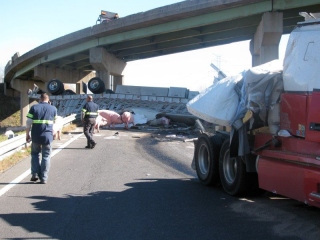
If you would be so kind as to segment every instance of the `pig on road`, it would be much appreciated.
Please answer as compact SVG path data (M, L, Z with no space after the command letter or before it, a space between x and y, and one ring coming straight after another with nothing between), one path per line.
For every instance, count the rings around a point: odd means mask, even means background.
M122 120L125 125L125 129L129 129L129 126L130 122L133 126L135 125L134 122L134 114L132 112L126 111L124 112L123 112L121 116Z
M61 136L63 125L63 117L60 116L56 116L53 126L53 139L56 139L61 140Z
M110 127L115 128L115 124L125 124L125 129L128 129L130 123L134 125L134 115L130 112L126 111L121 114L121 115L118 113L114 111L110 110L99 110L98 112L101 117L105 119L106 119L107 124L106 125Z
M110 127L115 128L115 124L121 124L124 122L122 122L120 114L117 113L117 112L109 110L98 110L99 115L107 121L107 126Z
M104 126L107 125L107 119L106 119L100 115L98 115L98 118L97 116L95 125L94 129L94 132L92 133L95 133L95 129L97 129L98 134L100 131L100 126Z

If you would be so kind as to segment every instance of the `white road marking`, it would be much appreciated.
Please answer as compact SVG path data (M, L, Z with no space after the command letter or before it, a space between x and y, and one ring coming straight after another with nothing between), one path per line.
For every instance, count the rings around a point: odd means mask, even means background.
M19 176L4 187L0 190L0 196L1 196L11 189L13 187L20 182L31 173L31 169L29 168L28 170L23 173ZM81 133L73 138L72 138L57 149L54 150L51 155L51 158L61 151L64 148L72 142L77 139L84 134Z

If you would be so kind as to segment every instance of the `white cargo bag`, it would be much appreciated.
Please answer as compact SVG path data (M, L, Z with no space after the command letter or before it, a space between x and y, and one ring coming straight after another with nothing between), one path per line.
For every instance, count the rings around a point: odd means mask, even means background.
M227 126L231 126L232 122L234 118L238 107L239 101L239 97L235 90L235 85L244 78L241 73L239 75L227 77L215 83L206 89L191 100L186 105L188 112L195 116L208 122L220 125Z

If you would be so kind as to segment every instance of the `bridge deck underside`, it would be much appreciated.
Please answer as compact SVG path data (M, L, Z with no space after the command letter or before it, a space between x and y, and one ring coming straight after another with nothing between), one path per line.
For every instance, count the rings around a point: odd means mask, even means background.
M105 49L116 57L126 62L194 50L240 41L253 39L253 37L261 20L263 9L259 11L254 8L250 11L250 6L246 6L247 14L241 14L237 12L237 8L224 10L235 14L235 16L222 14L225 12L214 12L202 14L188 18L169 21L164 19L162 23L143 27L139 30L139 25L128 28L117 27L122 21L126 22L126 17L118 20L113 23L101 24L74 33L76 36L85 34L89 34L83 41L69 42L70 36L62 37L55 41L62 42L66 41L63 46L58 46L54 49L43 51L45 45L38 48L41 52L34 56L29 58L15 66L9 67L10 71L6 72L5 81L10 81L14 75L19 75L19 79L24 80L39 80L34 76L33 63L36 62L43 66L51 68L58 68L66 70L89 71L95 70L90 61L90 48L95 47L101 47ZM283 33L287 34L291 32L298 22L303 21L303 17L299 16L299 12L320 12L320 4L314 4L310 6L295 7L281 11L283 14ZM25 70L16 73L20 67L25 67ZM54 46L53 41L48 43L48 46ZM61 79L64 83L68 80ZM94 36L92 32L97 32ZM261 6L264 6L261 0Z

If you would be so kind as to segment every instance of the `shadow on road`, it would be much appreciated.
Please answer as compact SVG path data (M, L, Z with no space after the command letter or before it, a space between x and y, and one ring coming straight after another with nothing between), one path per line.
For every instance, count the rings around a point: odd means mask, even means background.
M258 203L241 201L223 194L221 190L202 186L195 179L138 179L137 182L126 184L127 189L121 192L106 191L93 193L86 195L67 195L61 198L42 196L35 196L31 198L34 202L32 204L35 210L31 213L11 214L0 214L0 217L13 227L20 227L29 232L38 232L50 238L63 239L174 239L221 239L225 240L232 239L309 239L298 237L295 232L291 233L290 228L296 228L300 226L299 219L294 219L296 225L289 226L279 235L275 230L285 222L290 223L293 219L275 219L269 217L278 212L277 207L258 204L263 209L255 208ZM312 228L312 223L308 229L310 237L314 237L318 230ZM258 212L250 213L250 207L270 216L266 218ZM318 215L320 211L313 213Z

